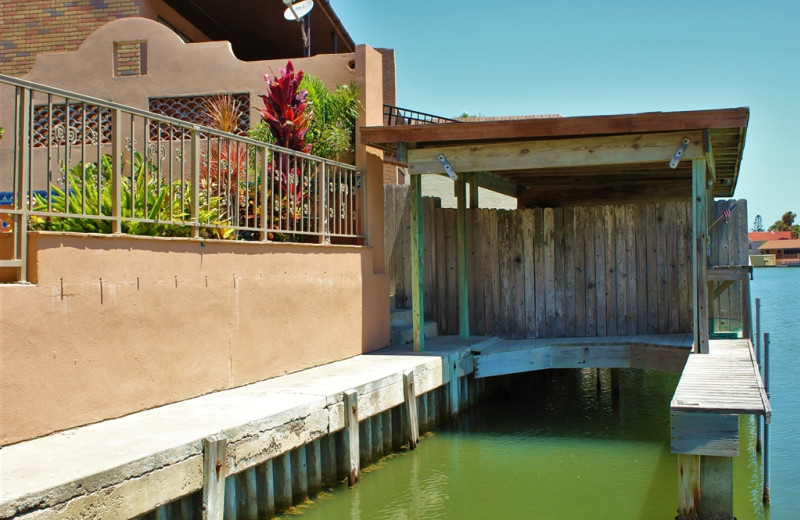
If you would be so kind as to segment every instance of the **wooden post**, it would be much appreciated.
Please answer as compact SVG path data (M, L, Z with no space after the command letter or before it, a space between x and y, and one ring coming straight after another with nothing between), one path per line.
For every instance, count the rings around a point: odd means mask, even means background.
M732 457L702 456L701 461L701 495L700 512L703 517L714 518L733 518L733 496Z
M479 187L477 181L477 175L474 171L468 174L469 188L469 209L475 209L479 208Z
M709 352L708 346L709 332L707 270L708 217L706 167L706 159L694 159L692 163L693 167L692 199L693 215L693 276L694 310L693 317L694 351L705 354Z
M322 489L322 466L321 443L320 439L316 439L306 446L306 459L308 471L308 493L312 496L318 494Z
M700 455L692 455L678 454L679 474L679 502L678 519L698 518L701 497L700 478Z
M294 503L299 503L305 501L308 497L308 475L307 460L305 446L302 446L290 452L292 472L292 497Z
M409 369L403 373L403 381L405 405L407 412L408 436L409 438L410 449L414 450L419 441L419 426L417 411L416 390L415 392L413 370Z
M277 512L283 511L292 506L292 477L290 453L284 453L273 459L274 492L275 506Z
M410 196L411 207L410 214L411 250L411 266L413 346L414 352L423 352L425 348L423 291L424 287L423 258L423 227L421 207L421 175L411 175Z
M204 439L203 468L203 487L202 516L203 520L222 520L224 512L225 488L227 438L221 434L216 434Z
M360 479L359 440L359 436L357 398L357 391L352 389L344 392L343 396L345 425L345 455L344 460L348 461L348 484L351 486L355 485Z
M753 336L752 314L750 285L749 283L750 279L749 276L742 280L741 281L742 285L741 296L741 303L742 325L743 338L752 340Z
M458 296L459 300L459 335L461 339L469 339L469 294L468 271L468 249L466 215L466 174L461 173L456 181L457 203L457 236L458 258L458 275L459 291Z
M452 420L455 421L459 412L460 392L459 378L457 373L458 355L454 353L449 355L447 359L449 370L449 383L450 411Z
M264 463L256 466L256 480L258 499L258 518L271 518L275 511L275 495L273 489L273 464L272 460L268 460Z

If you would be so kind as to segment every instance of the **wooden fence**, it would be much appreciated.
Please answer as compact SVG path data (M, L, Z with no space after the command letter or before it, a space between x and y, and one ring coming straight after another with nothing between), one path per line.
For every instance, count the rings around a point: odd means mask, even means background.
M692 328L691 215L689 201L519 210L469 209L467 215L469 270L470 330L472 334L519 338L626 335L689 332ZM456 210L439 208L438 199L422 199L424 295L425 319L437 321L440 333L458 334L458 302ZM385 187L386 256L397 308L411 307L410 245L408 187L389 185ZM716 224L713 247L712 261L738 264L747 263L747 245L740 237L746 237L746 206L742 200L726 224ZM725 304L714 307L730 314L738 301L731 288L723 295ZM727 209L728 203L716 202L715 214ZM737 253L745 259L731 262Z

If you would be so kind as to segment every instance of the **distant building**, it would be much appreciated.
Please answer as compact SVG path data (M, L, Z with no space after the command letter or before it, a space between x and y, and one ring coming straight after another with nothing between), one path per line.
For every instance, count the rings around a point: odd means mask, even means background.
M775 259L776 265L789 265L800 266L800 239L786 239L782 240L771 240L764 243L759 247L761 254L766 255L775 255Z
M759 249L761 245L768 241L785 240L792 238L790 231L775 231L761 232L756 231L748 233L749 245L749 255L758 255L762 254Z

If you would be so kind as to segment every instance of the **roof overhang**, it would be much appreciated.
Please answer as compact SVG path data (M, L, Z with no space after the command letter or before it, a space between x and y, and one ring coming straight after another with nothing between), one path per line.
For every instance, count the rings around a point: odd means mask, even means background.
M235 54L239 59L247 61L297 58L305 55L301 32L298 23L285 20L283 14L286 7L282 0L164 0L168 5L213 40L226 40L231 42ZM316 0L314 9L310 12L311 55L355 52L355 44L331 6L328 0Z
M422 125L367 127L361 129L361 142L398 154L407 165L410 174L444 174L438 155L442 154L457 173L478 172L477 181L481 186L517 197L521 206L544 206L648 200L685 200L691 197L692 159L706 159L714 184L713 195L719 197L732 197L737 182L749 116L749 108L716 110L575 117L476 122L459 122ZM669 165L685 138L688 142L676 167Z

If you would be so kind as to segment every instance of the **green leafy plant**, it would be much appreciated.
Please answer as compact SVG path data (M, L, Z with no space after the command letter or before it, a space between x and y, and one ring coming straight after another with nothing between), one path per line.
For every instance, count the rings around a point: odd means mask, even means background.
M347 85L341 85L332 91L328 89L320 78L305 74L299 86L307 91L307 100L308 128L305 140L311 144L311 154L339 161L345 153L353 151L355 124L362 108L357 87L354 83Z
M170 184L161 180L155 167L148 161L144 161L140 154L135 153L133 161L124 163L121 178L121 215L123 219L139 219L156 221L123 220L121 229L124 233L136 235L177 237L191 235L191 227L179 223L189 220L189 213L192 203L188 183L180 180ZM64 190L52 185L50 197L35 194L34 211L47 212L53 216L31 216L31 229L38 230L95 233L111 233L111 220L68 215L73 214L108 216L112 215L113 195L111 177L112 157L105 153L99 163L84 163L76 165L64 173L65 179ZM218 201L214 199L204 200L201 192L199 222L215 226L225 224L219 217ZM204 235L223 239L230 234L230 229L204 228ZM133 168L130 176L123 171L126 167Z

